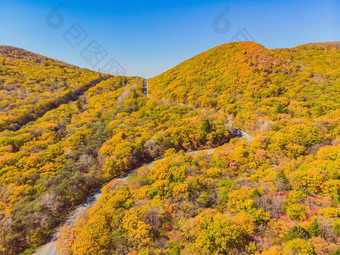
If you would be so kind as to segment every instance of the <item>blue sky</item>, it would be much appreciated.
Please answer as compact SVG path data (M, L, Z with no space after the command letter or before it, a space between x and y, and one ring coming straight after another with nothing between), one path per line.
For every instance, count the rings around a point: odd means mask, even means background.
M292 47L304 43L340 40L340 0L273 0L235 1L193 0L181 1L177 0L115 1L92 1L84 0L80 1L12 0L1 0L0 15L0 45L9 45L18 47L73 64L98 71L106 69L105 65L113 59L120 64L117 70L126 71L126 75L135 75L149 78L161 73L189 58L212 47L228 42L232 39L252 38L268 48L279 48ZM94 57L89 58L88 51L93 46L98 46L101 52Z

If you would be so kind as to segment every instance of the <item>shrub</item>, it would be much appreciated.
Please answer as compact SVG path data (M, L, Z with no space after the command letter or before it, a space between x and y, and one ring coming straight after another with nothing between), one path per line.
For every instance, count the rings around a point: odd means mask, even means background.
M277 175L275 179L274 184L276 188L277 191L286 191L290 189L291 187L290 183L285 174L283 171L280 171Z
M321 233L317 219L314 216L312 220L312 221L309 226L308 231L308 232L310 235L311 236L319 236Z
M288 207L286 211L288 216L294 220L297 221L304 220L306 218L306 214L304 209L302 205L298 204L293 204Z
M340 248L338 248L329 255L340 255Z
M287 199L287 203L292 204L300 203L303 199L307 197L307 195L301 191L297 190L293 190L291 191L290 191Z
M291 254L298 255L314 255L315 253L312 244L305 240L301 239L295 239L285 244L284 250L284 254L287 255L293 255Z
M167 254L172 255L179 255L181 250L182 250L183 246L180 242L178 242L170 241L168 244Z
M329 207L324 208L322 211L324 217L331 218L338 217L339 214L340 216L339 209L333 207L327 206Z
M338 236L340 236L340 220L338 220L334 222L333 229Z
M288 232L284 238L285 241L288 241L299 238L302 239L308 239L310 236L308 232L299 225L295 225L297 226L292 227Z
M241 212L236 215L234 219L240 226L248 235L253 235L255 232L257 226L256 225L256 220L249 214L245 212Z
M282 248L279 246L273 246L271 247L267 250L261 253L263 255L282 255Z

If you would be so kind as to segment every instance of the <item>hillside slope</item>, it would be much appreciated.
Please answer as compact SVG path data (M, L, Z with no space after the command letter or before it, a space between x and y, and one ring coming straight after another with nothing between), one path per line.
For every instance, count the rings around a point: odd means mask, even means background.
M0 242L0 253L10 254L17 253L24 248L43 242L56 225L62 220L75 205L79 203L92 191L108 179L100 173L101 160L98 155L98 151L104 142L111 137L111 132L107 128L107 124L114 119L119 106L118 99L125 90L141 81L139 79L124 77L114 77L104 81L100 82L77 99L63 104L52 110L48 111L41 117L25 125L16 131L6 130L0 133L0 234L4 237Z
M151 127L158 129L168 128L143 143L150 153L157 152L160 143L180 132L183 136L180 142L168 143L171 149L164 152L165 159L141 168L124 181L119 180L108 184L103 190L101 199L77 220L74 227L64 229L57 245L61 254L169 254L173 255L190 254L258 254L271 255L308 254L312 255L339 254L340 240L340 151L339 84L340 70L339 61L340 51L337 43L308 44L289 49L268 50L259 44L249 42L226 44L203 53L154 78L149 81L150 99L134 113L121 115L126 125L120 125L123 121L114 122L114 128L123 128L123 133L108 140L101 152L112 151L111 146L116 149L113 157L107 158L107 167L117 166L115 156L122 148L122 140L136 132L147 134ZM233 125L252 132L254 139L233 138L211 154L186 155L182 152L176 153L178 149L189 149L201 143L201 133L214 127L218 130L204 136L210 146L222 138L221 127ZM202 120L200 125L194 126L197 118ZM145 127L139 118L146 119ZM159 122L165 118L170 121Z
M6 46L0 46L0 96L1 100L0 105L0 131L7 129L15 130L19 128L30 121L34 120L48 111L63 103L67 102L78 95L82 93L99 81L101 74L71 65L27 51L17 48Z
M289 114L293 116L299 116L301 107L308 107L308 111L304 113L311 117L317 117L327 112L336 110L339 102L338 94L340 83L339 63L340 59L340 53L338 43L324 44L318 46L314 44L304 45L290 49L282 49L270 50L256 43L250 42L243 42L239 43L231 43L219 46L186 61L149 81L151 97L157 99L165 98L185 104L190 104L196 107L204 107L220 109L230 114L243 123L247 123L248 128L259 128L260 120L276 119L279 114Z
M149 100L143 92L144 79L134 77L109 77L105 81L97 80L89 84L73 82L76 86L85 84L81 90L45 109L41 115L34 112L26 113L35 117L29 122L16 120L8 122L7 114L13 109L13 116L16 117L16 109L23 109L49 98L50 94L40 86L39 80L49 77L52 70L40 71L40 65L48 65L53 60L40 57L43 62L35 63L30 62L31 53L25 52L26 58L17 57L17 50L13 49L14 53L6 52L7 55L14 55L12 68L31 65L30 69L36 70L35 77L36 81L30 85L26 84L24 79L17 83L20 91L32 85L40 93L27 93L22 101L17 105L6 105L6 100L0 100L5 106L1 112L6 117L0 118L7 128L0 132L0 235L0 254L16 254L30 247L34 249L45 241L59 224L75 206L82 202L86 196L106 182L139 166L162 156L166 150L173 148L177 150L194 150L215 147L229 141L232 135L226 126L225 115L214 110L207 111L160 101ZM62 90L61 95L71 90L64 90L63 84L57 84L55 94ZM57 62L55 69L63 71L65 64ZM5 79L10 81L16 74L6 72ZM20 98L21 93L11 95ZM70 83L74 79L70 77Z

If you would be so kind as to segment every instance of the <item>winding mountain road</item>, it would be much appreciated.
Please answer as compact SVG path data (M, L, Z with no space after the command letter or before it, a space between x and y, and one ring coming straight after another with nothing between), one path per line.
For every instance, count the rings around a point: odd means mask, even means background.
M70 213L68 217L64 223L60 224L56 231L45 244L32 254L34 255L57 255L58 253L56 245L62 227L67 226L72 227L75 223L77 218L96 202L100 199L102 194L100 189L88 196L88 197L83 204L79 205L72 213ZM234 133L235 131L236 136L241 138L244 137L247 141L251 141L253 138L249 135L241 130L230 126ZM208 154L212 154L217 148L211 148L213 149L200 150L188 152L184 155L196 156L200 152L205 152ZM120 177L114 179L109 182L110 183L120 180L120 181L125 182L129 175L134 174L140 167L131 171ZM127 88L127 90L123 92L119 101L117 102L122 103L121 101L125 99L130 92L136 85L132 85L134 86ZM148 81L144 79L144 85L143 92L145 96L149 97L148 90ZM155 162L159 161L164 160L163 158L154 161L147 164L148 167L151 167Z
M148 80L146 79L144 79L143 90L144 95L149 98L148 87Z
M70 214L65 222L59 226L57 230L53 235L47 242L46 244L41 247L33 254L36 255L58 255L56 244L62 227L67 226L72 227L75 223L78 216L85 212L88 208L95 204L102 196L101 190L98 190L90 195L85 201L84 203L80 205ZM114 179L109 182L109 184L116 181L120 181L125 182L129 175L134 174L140 167L137 168L122 176ZM206 154L211 154L217 149L213 148L215 149L199 150L186 153L186 155L189 155L193 156L197 155L200 151L208 153ZM164 160L163 158L154 161L147 164L148 167L150 167L155 163Z

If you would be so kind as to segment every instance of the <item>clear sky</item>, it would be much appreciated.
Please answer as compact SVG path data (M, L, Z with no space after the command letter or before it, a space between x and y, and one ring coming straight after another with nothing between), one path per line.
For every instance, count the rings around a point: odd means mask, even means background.
M0 0L0 45L8 45L18 47L73 64L95 70L113 70L118 73L126 71L126 75L134 75L149 78L161 73L189 58L212 47L235 40L254 40L269 48L278 48L291 47L310 42L340 41L340 0L248 0L228 1L200 0L120 0L105 1L101 0L62 0L58 1L40 0Z

